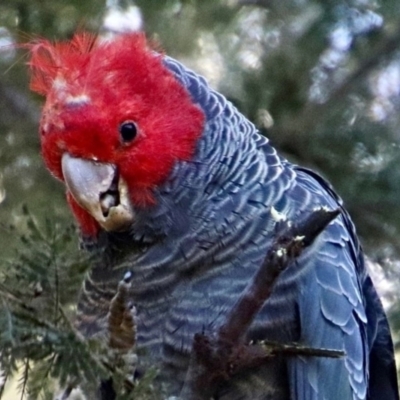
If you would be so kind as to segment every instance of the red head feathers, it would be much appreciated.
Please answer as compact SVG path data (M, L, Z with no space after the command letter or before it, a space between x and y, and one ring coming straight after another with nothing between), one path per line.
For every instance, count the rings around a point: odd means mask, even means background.
M76 158L114 165L127 185L131 202L135 205L146 206L155 202L151 190L166 179L175 161L189 159L193 156L197 140L203 131L204 113L192 102L188 93L163 64L162 57L149 47L143 34L125 34L108 41L86 33L76 34L71 41L53 44L46 40L37 41L28 46L31 54L29 65L32 72L31 89L46 96L40 127L43 156L48 167L55 176L63 181L62 158L65 153ZM71 205L85 232L93 235L98 226L93 218L69 195Z

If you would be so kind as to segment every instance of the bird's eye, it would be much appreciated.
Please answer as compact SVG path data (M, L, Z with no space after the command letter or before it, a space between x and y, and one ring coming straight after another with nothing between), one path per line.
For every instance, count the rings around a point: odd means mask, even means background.
M125 122L124 122L120 125L119 130L122 140L126 143L130 142L131 141L136 137L137 133L137 127L135 123L131 121L127 121Z

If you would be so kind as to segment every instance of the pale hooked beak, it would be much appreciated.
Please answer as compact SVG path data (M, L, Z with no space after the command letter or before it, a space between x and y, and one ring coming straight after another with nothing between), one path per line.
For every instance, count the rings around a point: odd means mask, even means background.
M73 157L66 153L62 157L62 171L64 180L69 191L78 204L92 215L103 228L108 231L122 231L127 229L132 223L134 219L134 213L130 202L127 184L119 175L116 165L78 158Z

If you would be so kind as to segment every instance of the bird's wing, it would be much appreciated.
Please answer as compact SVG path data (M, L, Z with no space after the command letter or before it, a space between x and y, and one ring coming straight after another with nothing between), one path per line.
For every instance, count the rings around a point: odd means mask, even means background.
M342 214L331 223L320 237L318 244L309 256L310 268L300 285L300 291L298 299L300 330L300 340L306 345L322 348L345 350L346 356L339 360L313 357L293 359L289 364L289 378L293 398L301 400L320 399L360 399L371 398L372 389L368 387L369 375L376 374L375 368L379 365L385 365L390 377L382 389L391 394L386 399L398 399L394 367L392 346L386 318L379 300L370 280L365 271L363 255L357 240L352 222L342 207L341 202L328 183L316 174L306 169L297 167L298 181L318 197L322 194L329 208L342 208ZM385 342L383 347L377 345L376 337ZM371 349L374 356L370 358Z

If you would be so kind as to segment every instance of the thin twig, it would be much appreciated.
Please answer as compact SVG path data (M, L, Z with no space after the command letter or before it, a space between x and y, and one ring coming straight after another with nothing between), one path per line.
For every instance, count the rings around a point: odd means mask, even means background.
M345 356L345 352L337 350L318 348L309 347L297 344L297 343L290 344L286 344L273 341L265 340L259 343L260 347L264 349L266 352L270 352L271 355L303 356L313 357L336 358L340 358Z
M295 259L302 253L303 249L311 244L323 229L339 214L339 210L335 210L329 211L322 208L315 211L305 220L297 224L288 224L278 233L275 241L269 249L262 265L256 274L251 284L246 290L229 314L225 323L221 328L219 332L219 340L225 341L234 344L239 343L247 331L256 314L258 313L265 302L270 296L274 287L274 284L281 273Z

